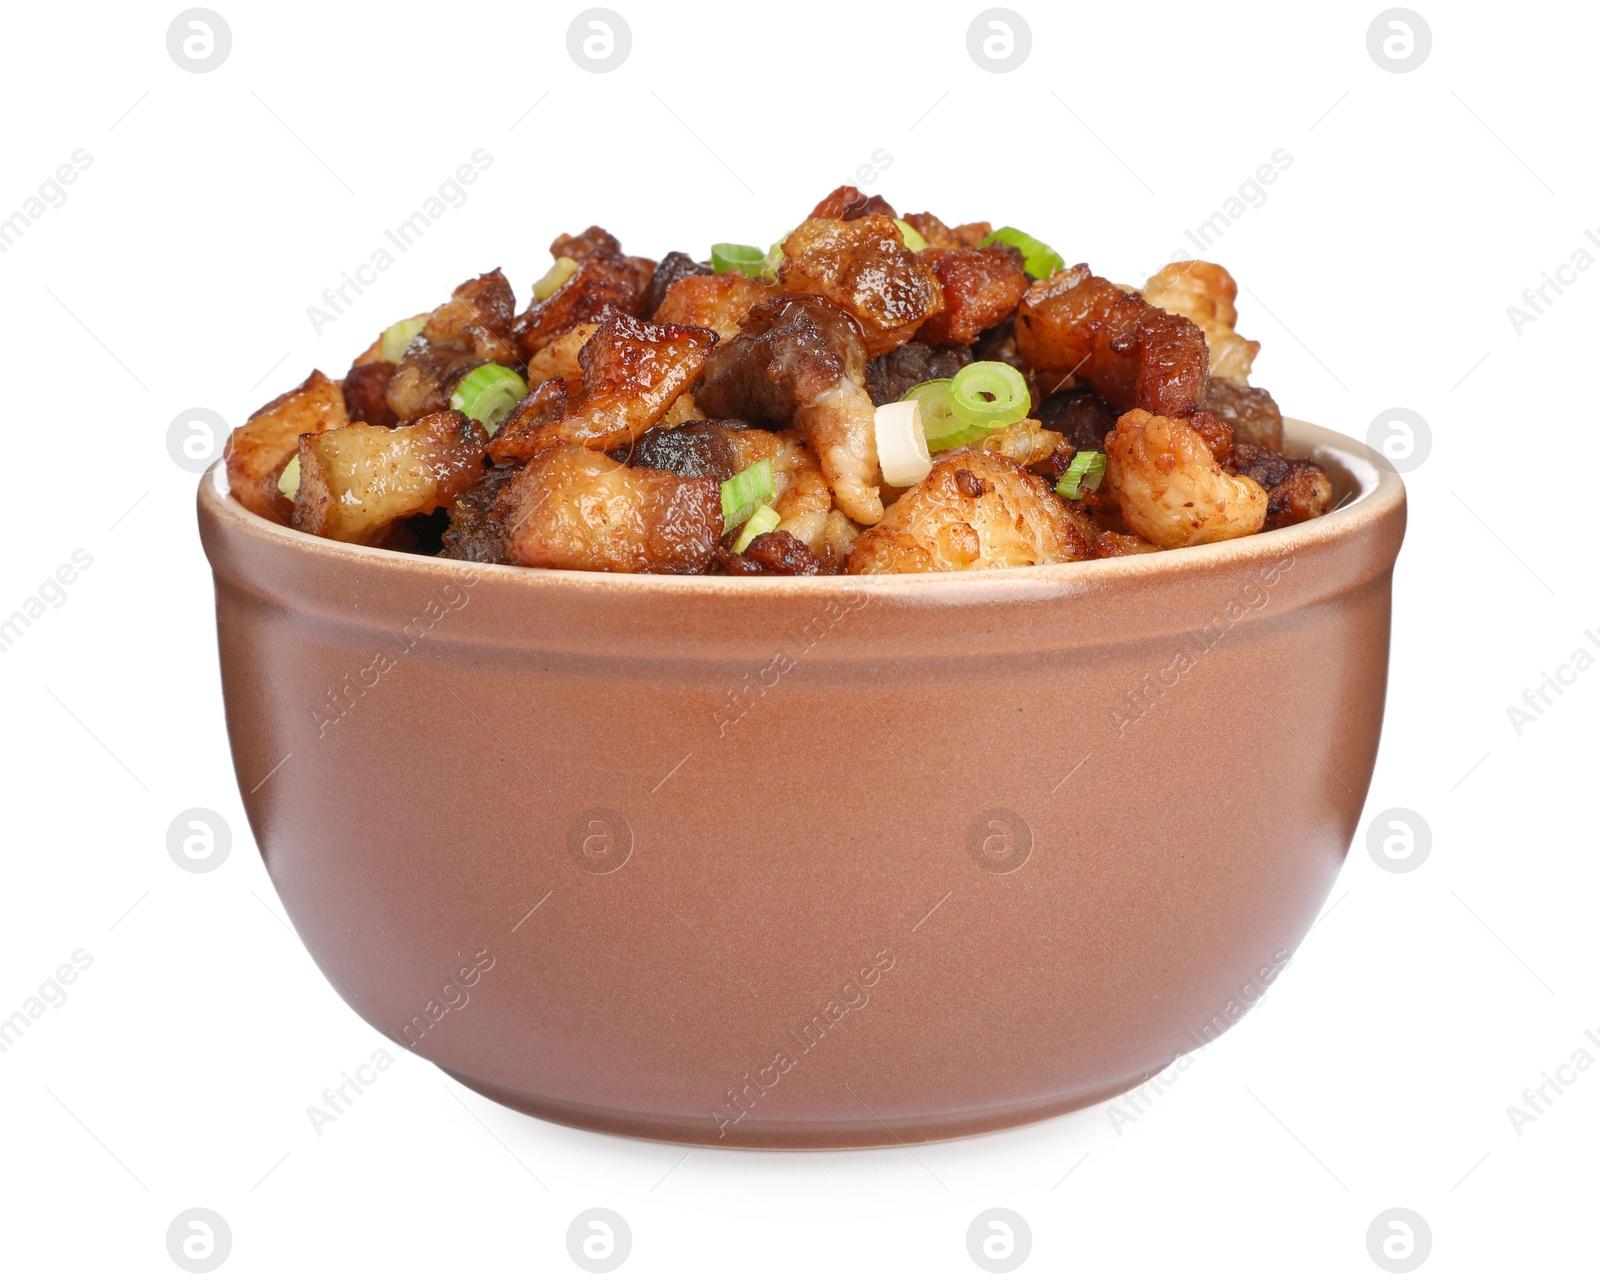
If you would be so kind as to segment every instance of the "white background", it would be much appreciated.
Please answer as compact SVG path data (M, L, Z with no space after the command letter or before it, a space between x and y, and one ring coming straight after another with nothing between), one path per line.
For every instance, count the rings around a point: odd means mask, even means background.
M1599 1028L1594 811L1596 671L1518 735L1505 711L1600 628L1593 546L1597 270L1586 273L1518 335L1506 311L1600 227L1591 68L1600 24L1592 7L1424 5L1433 51L1415 72L1386 72L1367 53L1375 3L1018 5L1032 29L1032 55L1007 75L981 70L965 46L978 5L615 3L632 27L632 55L609 75L579 69L564 39L579 6L216 2L233 32L230 58L206 75L179 69L164 42L178 5L22 6L7 12L1 217L82 147L93 162L0 258L11 513L0 616L22 605L76 548L94 562L1 658L7 819L0 1015L18 1007L80 947L94 962L0 1057L0 1269L9 1277L175 1277L166 1226L185 1207L215 1208L233 1228L227 1277L576 1277L565 1229L585 1207L614 1208L634 1231L624 1277L978 1277L964 1233L986 1207L1014 1208L1033 1228L1026 1277L1376 1278L1365 1233L1386 1207L1415 1209L1434 1234L1425 1277L1594 1276L1600 1066L1583 1074L1518 1136L1506 1112ZM208 574L194 530L193 477L168 458L167 426L186 407L210 407L234 422L318 365L336 377L381 327L498 263L525 297L554 233L603 222L637 254L773 239L880 149L893 160L870 182L900 208L1020 225L1117 280L1140 281L1280 147L1293 163L1212 249L1243 283L1240 330L1264 343L1256 374L1289 412L1358 436L1388 407L1410 407L1432 425L1433 449L1408 475L1412 523L1397 575L1389 714L1367 815L1406 806L1432 827L1432 855L1412 873L1380 870L1359 837L1322 920L1258 1011L1199 1057L1143 1116L1117 1127L1104 1106L1000 1136L907 1150L811 1155L696 1151L570 1131L500 1109L404 1053L345 1116L316 1136L305 1110L386 1041L344 1006L289 930L249 837L225 745ZM399 262L318 337L306 312L478 147L494 163ZM234 850L218 871L196 876L167 856L167 824L194 805L226 817Z

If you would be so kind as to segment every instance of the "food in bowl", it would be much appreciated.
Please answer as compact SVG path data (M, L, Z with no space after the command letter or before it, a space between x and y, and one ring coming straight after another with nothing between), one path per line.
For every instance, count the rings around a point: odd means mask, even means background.
M898 215L884 199L841 186L772 249L718 243L706 262L675 251L658 262L628 255L598 226L552 243L553 264L519 314L511 285L498 268L464 283L438 309L390 325L336 382L318 370L232 432L226 464L233 496L253 512L323 538L472 562L607 572L752 575L889 574L1031 566L1151 553L1244 537L1323 516L1334 492L1321 464L1286 453L1282 417L1271 394L1248 383L1258 345L1236 333L1235 280L1216 263L1173 262L1136 291L1118 286L1017 229L975 222L951 227L930 213Z

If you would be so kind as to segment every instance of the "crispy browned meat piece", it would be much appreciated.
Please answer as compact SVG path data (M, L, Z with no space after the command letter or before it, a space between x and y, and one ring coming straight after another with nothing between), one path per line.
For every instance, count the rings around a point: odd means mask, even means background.
M499 492L520 472L517 467L493 467L484 472L472 486L453 501L448 509L449 523L443 537L442 557L448 559L495 564L509 563L504 527L493 512Z
M725 340L737 333L752 307L773 296L777 288L766 282L733 272L711 275L693 275L682 278L670 286L653 319L658 322L699 326L713 330Z
M591 261L606 261L631 278L636 296L646 288L656 267L655 261L646 258L624 255L617 239L603 228L592 225L579 235L561 234L550 244L550 253L555 260L566 256L581 264Z
M612 455L619 462L671 472L678 476L711 478L721 482L730 478L759 458L777 455L781 440L773 433L754 428L738 420L698 420L673 428L660 427L647 433L631 446L614 451Z
M566 417L571 400L568 383L559 378L550 378L532 389L514 406L489 444L486 452L495 464L525 463L549 444L547 428Z
M868 362L866 366L866 389L875 406L900 400L911 387L926 381L950 378L973 359L970 352L965 346L933 347L919 340L913 340L905 345Z
M1204 439L1214 458L1219 464L1226 466L1232 454L1234 442L1234 434L1231 425L1217 416L1205 410L1200 410L1187 417L1186 421Z
M1010 461L979 451L959 450L936 464L927 478L901 495L878 524L860 534L848 563L852 574L967 570L1046 564L1087 559L1094 555L1092 533L1040 479Z
M559 442L534 459L501 492L492 512L505 531L509 555L516 564L538 567L636 573L703 573L710 566L723 531L720 483L710 478L686 478L655 469L624 466L599 451Z
M258 409L245 424L231 432L226 451L226 466L231 493L244 507L261 516L287 523L292 512L292 503L277 488L283 469L295 455L300 435L344 427L349 423L339 386L315 369L302 384Z
M851 221L871 215L887 216L892 219L896 216L893 207L879 195L865 195L852 185L843 185L830 192L811 212L810 217Z
M679 280L692 276L707 276L712 274L710 266L695 260L687 254L673 250L665 256L656 267L647 286L638 299L638 314L645 319L658 319L656 312L664 300L668 289Z
M630 315L634 313L638 294L634 272L622 259L591 258L583 263L555 292L542 302L535 302L514 321L514 333L523 353L530 357L573 326L601 320L608 309Z
M539 401L519 403L494 439L491 456L501 462L527 458L558 439L599 450L611 450L629 444L661 421L677 397L691 385L716 339L715 332L696 327L645 322L617 312L609 312L577 355L583 373L579 389L565 385L566 408L560 418L551 417L560 401L555 389L541 384Z
M717 558L725 571L731 575L750 576L806 576L820 574L821 568L818 558L803 542L787 531L778 530L756 536L742 555L719 549Z
M1250 478L1227 473L1216 459L1205 436L1185 419L1155 415L1137 408L1123 415L1106 443L1107 469L1104 488L1117 498L1126 529L1164 548L1180 548L1235 538L1261 530L1269 501L1263 487Z
M448 408L454 387L468 371L486 362L520 365L520 353L510 337L514 300L510 285L498 268L457 287L450 300L431 313L422 331L407 350L387 388L386 399L396 421L404 423Z
M1044 400L1035 412L1043 427L1061 434L1069 451L1081 450L1104 451L1104 439L1116 426L1117 414L1092 387L1080 386L1055 393Z
M299 445L300 481L295 500L294 525L301 530L340 541L370 544L382 539L396 521L449 505L479 477L487 438L482 425L453 410L431 414L407 426L392 429L358 424L302 437Z
M1030 285L1016 249L999 245L986 248L930 249L919 254L921 261L932 269L942 288L944 309L923 323L916 333L919 340L932 345L971 344L983 332L1011 317Z
M1187 317L1200 327L1207 338L1210 372L1214 379L1245 385L1261 343L1243 338L1234 328L1237 323L1236 301L1238 286L1231 274L1218 264L1193 260L1169 263L1147 281L1142 295L1155 306Z
M1028 290L1016 315L1017 350L1027 368L1062 379L1070 375L1089 383L1119 412L1138 407L1165 416L1190 414L1201 406L1206 392L1209 359L1204 334L1193 322L1150 305L1139 295L1126 292L1081 264L1034 283Z
M343 381L343 394L348 421L384 426L395 426L398 422L386 399L387 386L398 368L395 364L381 361L353 365Z
M1162 550L1156 545L1136 535L1103 529L1097 531L1095 540L1097 553L1102 558L1109 558L1149 553Z
M780 280L786 292L816 294L853 315L863 328L868 357L883 354L911 339L919 325L942 309L942 290L934 272L906 247L896 223L883 215L869 215L850 221L814 218L803 223L784 241Z
M815 451L838 507L851 519L869 525L882 516L874 424L874 406L865 391L864 345L859 324L848 314L819 298L802 295L783 295L753 308L741 332L712 351L694 398L704 413L775 427L794 425Z
M499 268L458 286L450 299L431 314L422 331L422 336L433 348L469 352L481 362L516 364L520 355L512 340L511 330L515 308L514 292Z
M1205 408L1233 425L1238 439L1280 452L1283 448L1283 419L1275 400L1265 388L1242 386L1215 377L1209 382L1204 403Z
M963 243L954 230L930 212L904 214L904 219L923 237L930 249L959 249L963 247Z
M804 295L781 295L753 307L740 333L716 347L707 358L700 384L694 393L697 405L707 414L719 418L737 418L760 426L786 427L798 405L811 404L846 377L860 386L866 379L865 345L860 325L847 313L818 298Z
M1296 524L1324 514L1332 498L1332 484L1322 466L1309 459L1291 458L1252 442L1240 440L1234 443L1228 466L1230 471L1251 478L1266 490L1268 501L1264 529L1273 529Z

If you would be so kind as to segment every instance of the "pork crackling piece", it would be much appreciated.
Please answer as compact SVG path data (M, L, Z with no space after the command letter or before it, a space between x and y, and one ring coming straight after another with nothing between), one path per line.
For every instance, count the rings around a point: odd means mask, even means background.
M1145 299L1158 308L1188 318L1203 330L1208 344L1210 375L1215 379L1246 386L1260 342L1245 339L1236 332L1238 284L1223 266L1198 260L1169 263L1148 280L1142 292Z
M972 570L1059 563L1094 558L1094 531L1087 519L1069 509L1044 482L1015 463L985 452L961 449L939 461L924 480L905 492L886 512L882 521L859 536L849 557L849 573L858 574Z
M499 268L459 285L450 299L430 314L419 336L409 345L386 389L387 404L397 422L407 422L448 408L455 385L472 369L489 362L511 365L521 364L521 354L511 337L514 296L510 285Z
M711 352L694 399L702 411L716 418L737 418L763 427L795 427L812 447L838 507L853 521L870 525L883 515L872 402L865 392L865 346L860 325L849 314L822 299L805 295L781 295L753 308L740 332Z
M402 518L429 513L449 505L482 475L486 435L481 424L452 409L431 414L410 425L396 428L356 424L301 437L298 454L300 477L294 505L294 525L303 531L344 542L371 544L378 541Z
M293 502L278 489L284 467L296 456L300 435L348 426L344 397L338 385L315 369L302 384L254 412L243 426L232 430L225 453L230 492L244 506L257 515L287 523L293 511Z
M1250 477L1229 474L1218 461L1206 434L1182 419L1156 415L1137 408L1121 416L1114 431L1106 439L1107 468L1104 486L1115 496L1128 531L1167 550L1236 538L1262 530L1269 499L1263 487Z
M853 220L810 218L785 239L779 281L785 291L818 295L852 315L861 326L868 357L878 356L910 340L920 325L943 308L943 297L937 274L906 246L896 222L884 215L869 215Z
M697 574L708 570L724 530L720 483L712 478L684 477L659 469L627 466L596 450L561 442L542 452L500 491L492 513L503 532L510 561L532 567L634 573Z
M1092 386L1118 413L1137 408L1163 415L1187 415L1202 407L1206 391L1209 359L1204 333L1192 321L1152 306L1145 299L1091 273L1087 265L1080 264L1033 283L1025 295L1015 318L1017 352L1026 367L1062 384L1069 376Z

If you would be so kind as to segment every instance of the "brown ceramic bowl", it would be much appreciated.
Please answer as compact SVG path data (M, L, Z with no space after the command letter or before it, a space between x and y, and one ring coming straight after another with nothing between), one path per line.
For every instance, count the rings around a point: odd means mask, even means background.
M1402 484L1354 440L1294 423L1290 439L1327 465L1345 506L1313 523L1218 545L1120 560L960 575L766 580L621 576L468 565L326 542L258 519L235 503L215 470L200 486L200 526L215 577L226 716L241 793L268 870L301 936L339 993L372 1025L493 1100L562 1123L668 1141L766 1147L869 1146L961 1136L1045 1118L1119 1094L1242 1017L1302 938L1336 876L1362 809L1380 735L1389 643L1391 573L1406 521Z

